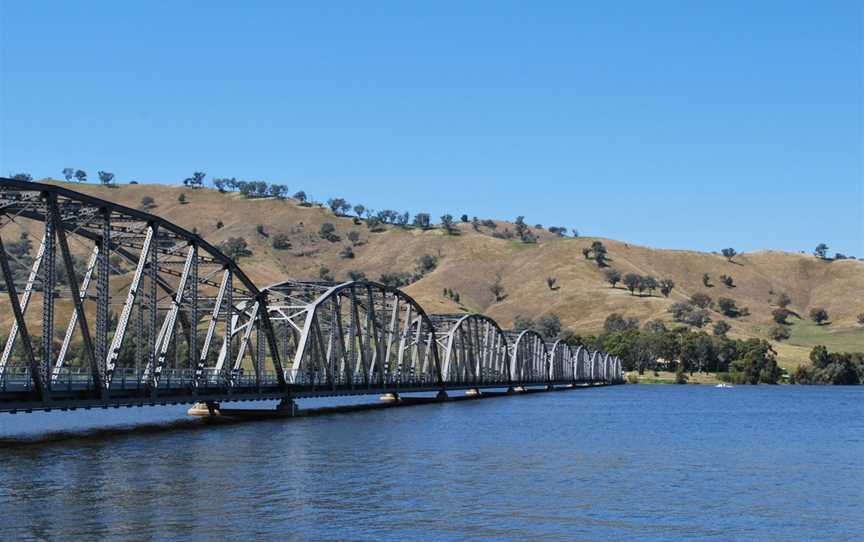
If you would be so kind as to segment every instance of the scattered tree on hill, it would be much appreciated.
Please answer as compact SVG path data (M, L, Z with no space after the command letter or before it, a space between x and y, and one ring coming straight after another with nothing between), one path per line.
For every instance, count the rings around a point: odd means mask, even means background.
M321 238L331 242L338 242L341 238L335 233L337 228L331 223L326 222L321 225L319 231L319 235Z
M675 282L671 279L667 278L661 280L659 284L660 289L661 293L664 297L668 298L675 286Z
M690 301L695 305L701 308L706 308L710 307L712 301L711 297L706 294L698 292L691 296Z
M775 323L783 325L789 324L788 319L793 313L785 308L779 308L772 311L772 317Z
M217 189L219 193L225 193L229 187L229 183L233 179L223 178L213 178L211 184Z
M780 342L789 338L790 334L787 326L779 325L774 325L769 332L769 336L775 341Z
M64 177L64 178L67 182L71 181L74 177L75 172L74 168L63 168L62 173Z
M279 250L286 250L291 248L291 243L289 238L286 234L282 233L277 233L272 236L271 240L271 244L274 249Z
M467 214L462 214L460 218L461 222L463 223L467 223L469 222L469 218Z
M260 235L264 237L268 237L268 233L267 233L264 225L262 224L257 224L256 227L256 232Z
M704 273L702 279L703 285L706 287L713 287L711 283L710 282L710 276L708 273Z
M293 196L293 198L299 201L301 205L303 205L307 203L308 196L303 190L296 192Z
M636 330L639 326L639 322L638 318L632 317L625 317L618 313L612 313L604 320L604 332L609 333L613 333L631 330Z
M432 255L428 254L424 254L417 259L416 266L418 278L423 276L433 271L437 268L438 258Z
M496 274L495 282L488 288L494 297L496 302L500 302L506 298L505 290L502 284L502 279L500 274Z
M352 270L347 271L347 275L351 281L361 281L366 279L366 274L359 270Z
M105 171L98 171L98 176L101 184L106 185L110 185L114 179L115 175L113 173Z
M720 297L717 301L717 305L720 312L724 315L728 317L734 318L740 316L741 312L737 306L735 300L728 298L724 297Z
M191 177L184 179L183 184L190 187L197 188L202 186L206 173L202 172L194 172Z
M567 228L565 227L553 226L549 226L548 229L549 232L554 234L560 237L563 237L567 232Z
M780 308L785 309L791 304L791 299L788 294L784 293L780 293L777 299L776 303Z
M419 227L424 230L429 229L431 221L430 215L427 213L415 213L413 224Z
M733 258L737 255L737 251L733 248L724 248L721 252L724 257L729 261L731 262Z
M591 254L593 258L599 267L606 267L607 254L608 254L607 250L605 246L602 242L598 241L593 241L591 247Z
M252 252L249 248L246 240L241 237L231 237L226 240L217 247L228 257L234 260L236 260L242 257L247 257L252 256Z
M821 259L827 259L827 253L829 249L828 245L824 243L820 243L814 250L814 255Z
M809 315L812 320L818 324L816 325L821 325L825 322L829 320L829 315L826 309L819 307L815 307L810 310Z
M546 282L549 289L553 291L557 289L556 285L557 281L558 280L554 277L550 276L551 277L547 277Z
M75 173L74 175L77 182L81 183L86 182L87 178L87 174L84 170L78 169Z
M31 182L33 179L32 175L28 173L15 173L17 174L13 174L11 178L16 181L18 181Z
M185 193L181 193L178 197L178 202L182 205L184 205L188 203L187 197L186 197Z
M587 260L591 258L591 249L587 247L586 247L582 249L582 253L585 259Z
M652 276L641 276L639 286L640 294L646 290L648 290L650 295L653 295L654 291L658 288L658 281Z
M352 243L353 246L357 246L362 243L360 243L360 236L359 232L351 230L347 235L348 240Z
M283 200L287 197L288 189L287 185L277 184L271 184L269 187L269 193L271 197L274 197L279 200Z
M726 336L731 327L726 321L720 320L714 324L713 329L713 333L715 336L722 337Z
M649 333L656 334L660 334L668 332L668 328L662 320L658 319L655 319L647 321L643 327L644 331Z
M156 208L155 199L150 196L144 196L140 201L139 209L144 210L150 210Z
M448 214L445 214L440 217L442 226L448 235L452 235L455 233L456 229L454 225L454 220L452 215Z
M611 268L604 269L605 280L610 284L612 288L615 288L617 283L621 281L622 277L620 272L615 269Z
M355 256L352 248L350 245L346 245L340 252L340 256L345 259L353 259Z
M222 220L218 220L216 224L216 229L222 229L224 226L224 224Z
M562 327L559 317L555 314L546 314L548 315L543 315L537 320L534 328L544 339L551 340L555 338L560 334Z
M574 228L572 228L571 232L573 237L576 238L580 237L579 236L579 232L578 229Z
M687 302L678 302L670 306L668 310L672 315L675 321L700 328L708 324L711 320L710 315L708 310L703 308L697 308L693 303Z
M388 272L380 275L379 282L387 286L395 288L401 287L410 284L411 280L411 276L407 273L401 272Z
M630 291L631 295L635 295L636 290L639 286L641 282L641 278L640 275L633 273L627 273L623 278L623 283L628 290Z
M364 205L360 204L358 204L353 207L353 209L358 219L362 218L362 216L366 209Z
M515 231L517 235L524 243L530 234L531 236L528 225L524 222L524 216L517 216L514 223Z
M723 283L727 288L731 288L735 287L734 280L731 276L724 274L720 276L721 283Z
M351 209L351 205L343 198L330 198L327 203L329 207L333 213L339 215L344 213Z

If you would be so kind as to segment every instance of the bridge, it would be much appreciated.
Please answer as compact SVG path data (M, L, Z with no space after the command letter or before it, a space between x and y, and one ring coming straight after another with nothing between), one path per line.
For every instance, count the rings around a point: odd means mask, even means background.
M0 178L0 345L0 412L199 403L212 406L235 401L278 400L287 405L297 398L371 394L435 393L441 399L458 390L478 395L484 390L503 389L511 392L614 384L623 382L621 360L610 354L546 340L534 331L505 331L491 318L478 314L429 314L404 291L371 281L331 282L285 281L259 289L235 262L199 236L157 216L73 191L63 186Z

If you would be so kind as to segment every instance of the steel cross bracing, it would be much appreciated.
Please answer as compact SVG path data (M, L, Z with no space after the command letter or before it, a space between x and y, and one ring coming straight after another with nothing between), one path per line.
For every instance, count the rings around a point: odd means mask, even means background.
M159 217L70 190L63 185L0 180L0 411L238 400L273 399L324 395L563 385L621 382L623 375L619 358L558 342L549 343L532 331L517 333L502 330L494 320L482 315L428 315L416 301L400 290L368 281L340 283L287 281L259 290L234 262L198 236Z

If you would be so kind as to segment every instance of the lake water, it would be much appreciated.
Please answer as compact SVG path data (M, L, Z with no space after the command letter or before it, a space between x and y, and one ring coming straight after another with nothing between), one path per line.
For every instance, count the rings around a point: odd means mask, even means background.
M0 448L0 512L3 540L221 540L759 540L864 540L864 388L794 387L738 387L728 390L697 386L635 386L631 385L306 418L203 427L195 424L151 431L110 433L49 442L22 442L7 438ZM163 422L183 416L183 408L164 408L0 416L0 436L35 435L62 427L85 427L98 420Z

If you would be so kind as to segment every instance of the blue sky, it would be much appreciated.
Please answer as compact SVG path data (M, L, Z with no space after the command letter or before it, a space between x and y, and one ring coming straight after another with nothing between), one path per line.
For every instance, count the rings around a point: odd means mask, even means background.
M524 214L529 222L578 228L582 233L671 248L810 251L820 241L832 250L864 257L864 184L862 168L862 27L864 3L851 1L575 2L57 2L0 0L0 173L31 172L35 177L58 176L63 167L114 171L119 181L178 182L194 171L288 184L292 192L302 189L321 201L336 195L371 207L507 218Z

